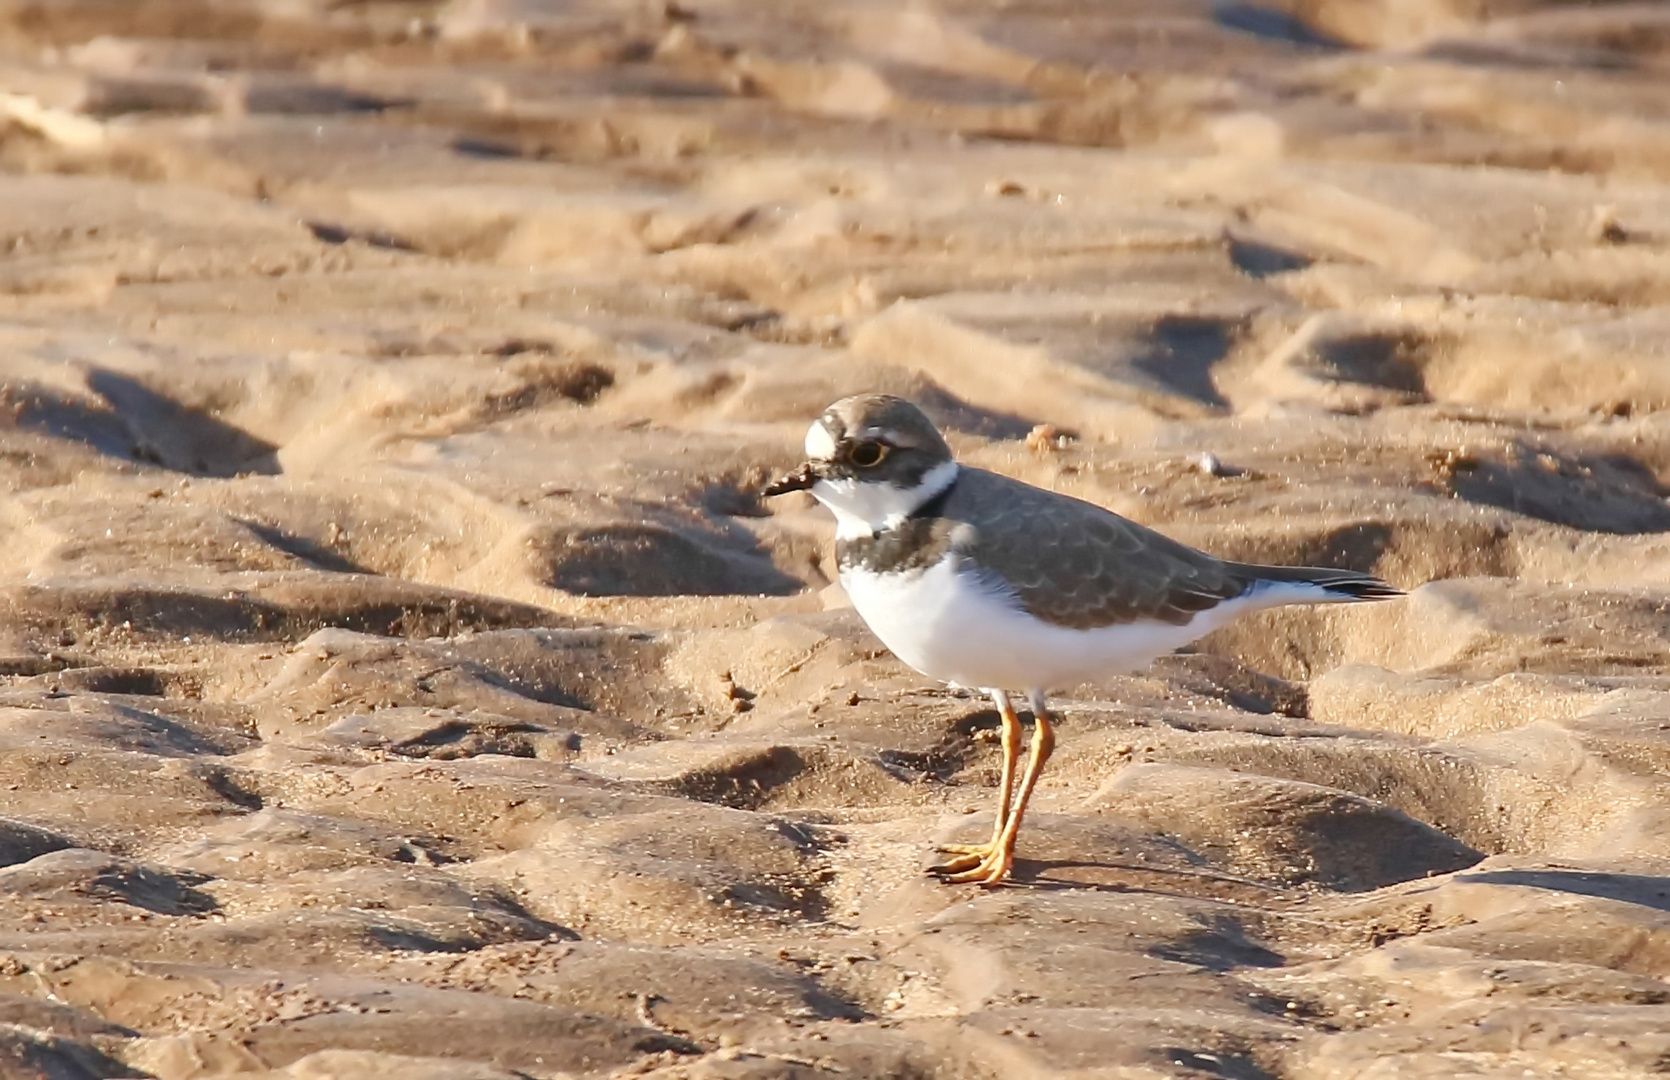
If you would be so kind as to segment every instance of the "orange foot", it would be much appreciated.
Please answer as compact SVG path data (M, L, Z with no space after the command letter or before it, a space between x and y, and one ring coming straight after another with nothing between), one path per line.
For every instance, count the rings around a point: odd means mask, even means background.
M960 856L943 864L930 867L929 872L938 875L947 883L976 883L988 886L1000 885L1009 879L1013 860L1013 846L999 843L976 845L946 845L939 850Z

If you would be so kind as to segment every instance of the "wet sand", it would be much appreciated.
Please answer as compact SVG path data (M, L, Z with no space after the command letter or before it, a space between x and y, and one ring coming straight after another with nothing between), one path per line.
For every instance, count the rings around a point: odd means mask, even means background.
M0 1075L495 1080L511 1077L1364 1080L1661 1076L1670 1054L1670 16L1666 5L1382 0L844 3L227 0L4 0L0 30ZM935 846L989 831L998 720L986 702L927 684L880 649L832 585L831 521L805 497L758 498L827 402L860 389L905 393L927 408L965 460L1100 503L1227 557L1372 570L1412 593L1394 604L1261 614L1143 672L1064 693L1060 740L1008 889L948 887L925 876Z

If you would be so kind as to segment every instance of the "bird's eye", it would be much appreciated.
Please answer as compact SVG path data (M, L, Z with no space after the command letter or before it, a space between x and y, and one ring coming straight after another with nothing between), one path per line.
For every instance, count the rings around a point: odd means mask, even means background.
M863 441L853 445L849 454L850 461L859 468L870 468L880 464L887 456L889 449L885 444L874 441Z

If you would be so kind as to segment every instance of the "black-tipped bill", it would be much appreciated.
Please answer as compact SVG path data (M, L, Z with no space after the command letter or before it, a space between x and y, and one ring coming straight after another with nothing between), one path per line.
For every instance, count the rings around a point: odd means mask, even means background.
M822 477L819 467L814 462L806 462L791 472L786 474L769 484L760 491L762 496L771 497L812 488Z

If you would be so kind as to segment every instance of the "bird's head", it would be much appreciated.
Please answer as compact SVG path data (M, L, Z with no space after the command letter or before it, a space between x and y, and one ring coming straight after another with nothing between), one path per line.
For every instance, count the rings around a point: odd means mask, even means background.
M845 398L832 404L810 427L805 438L806 462L762 490L767 497L805 489L836 514L840 535L872 534L904 519L926 502L943 492L955 479L957 467L948 444L920 409L905 399L890 395L868 394Z

